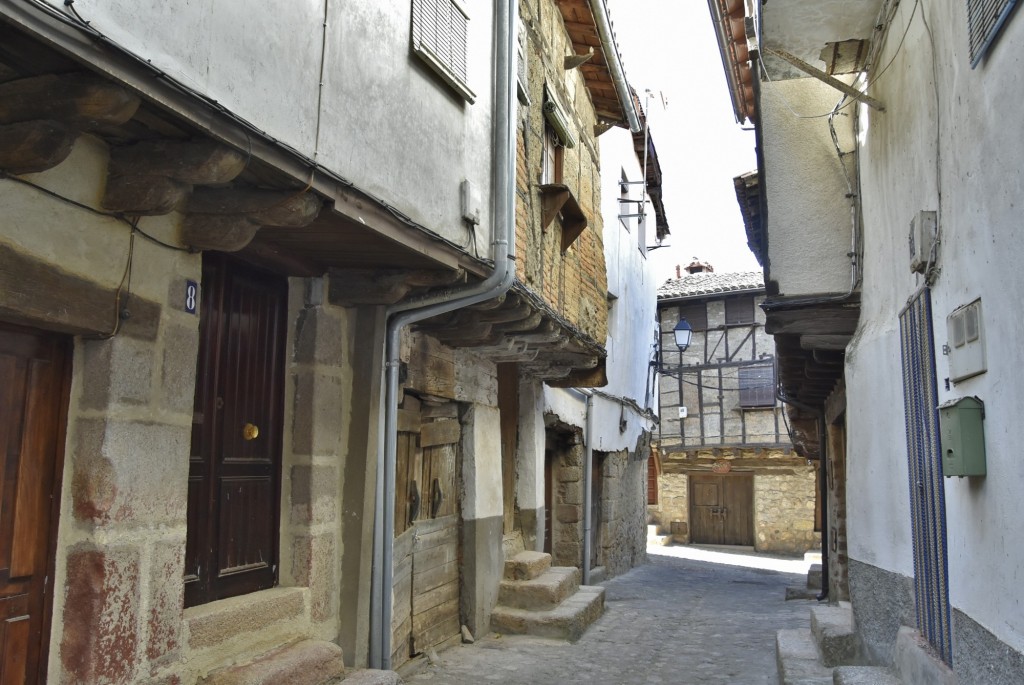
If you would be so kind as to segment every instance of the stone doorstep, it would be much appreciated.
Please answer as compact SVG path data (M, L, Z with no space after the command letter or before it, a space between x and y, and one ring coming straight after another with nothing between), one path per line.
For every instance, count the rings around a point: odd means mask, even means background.
M502 580L500 586L498 604L514 608L533 610L543 610L555 608L579 588L581 575L580 570L574 567L552 567L533 580Z
M832 685L833 681L832 669L822 665L817 645L809 629L782 629L776 633L776 652L778 675L780 685Z
M602 615L604 608L605 591L603 587L593 586L580 586L577 592L553 609L542 611L533 611L504 606L496 606L491 616L491 630L511 634L525 634L567 640L575 642L582 636L588 626Z
M531 580L538 577L549 569L551 565L551 555L546 553L528 551L524 551L505 561L503 575L506 580Z
M811 608L811 630L821 656L823 665L830 668L845 665L855 665L857 661L858 643L854 628L853 612L850 604L845 602L837 606L815 606Z
M841 666L833 669L833 685L901 685L902 681L892 670L884 667L870 666Z
M402 685L402 680L398 673L388 670L366 669L354 669L345 673L340 681L334 681L346 685Z
M189 646L193 651L219 647L245 635L250 644L254 634L275 630L291 621L305 621L307 589L278 587L241 596L225 599L186 609L185 614ZM288 637L285 631L276 642L274 646L300 638L294 632Z
M951 668L945 664L919 632L903 625L898 631L894 655L895 666L902 682L912 685L956 685L957 679Z
M246 664L226 667L198 681L198 685L279 685L285 683L292 685L324 685L334 682L343 675L345 670L341 648L333 643L319 640L306 640L273 650Z

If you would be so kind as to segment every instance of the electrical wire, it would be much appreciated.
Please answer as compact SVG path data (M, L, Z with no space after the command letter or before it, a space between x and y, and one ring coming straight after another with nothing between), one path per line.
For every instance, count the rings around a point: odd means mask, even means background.
M125 213L102 210L92 207L25 179L0 170L0 179L12 181L28 187L60 201L102 217L111 218L128 226L132 229L133 233L137 233L146 239L156 244L172 250L191 253L195 251L189 248L173 245L159 239L147 233L138 227L138 219L129 219Z
M222 115L241 128L249 141L251 154L251 134L284 151L311 169L311 174L319 171L321 175L375 203L399 222L406 226L422 232L435 241L445 245L468 257L472 257L466 247L418 223L397 208L369 192L359 188L351 181L320 166L316 161L289 144L274 137L212 98L174 78L147 60L121 45L98 30L79 14L74 7L74 0L62 0L67 11L62 11L45 0L22 0L37 7L61 23L89 34L97 41L121 53L152 73L154 77L188 97L194 98L210 109ZM485 265L492 263L490 259L475 258Z

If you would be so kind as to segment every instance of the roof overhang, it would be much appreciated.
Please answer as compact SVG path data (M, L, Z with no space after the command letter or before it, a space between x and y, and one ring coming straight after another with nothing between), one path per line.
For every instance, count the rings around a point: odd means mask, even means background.
M620 54L612 31L605 0L555 0L576 55L584 55L592 50L594 55L579 67L594 105L599 122L627 128L634 132L640 130L639 119L627 84Z
M762 217L761 176L757 170L734 177L733 181L738 204L743 218L748 247L762 267L766 265L767 245Z
M136 144L164 144L178 150L197 144L244 157L243 170L232 178L194 182L175 206L151 211L131 211L132 207L116 207L126 215L166 214L176 208L185 214L184 223L205 229L215 224L227 226L225 236L249 232L244 244L219 247L185 241L194 248L236 251L240 257L294 276L320 275L332 268L400 267L484 276L490 269L489 264L353 186L350 182L313 167L310 161L167 78L154 77L155 67L107 42L95 40L85 32L28 3L4 3L0 16L0 83L54 75L68 79L108 83L142 102L128 120L87 127L88 132L121 149ZM262 193L270 210L288 205L281 198L309 200L305 203L317 210L267 224L252 218L261 212L211 214L189 210L199 191L224 195L231 202L257 204ZM140 178L146 177L145 160L134 159L131 172ZM46 119L47 102L39 101L40 118ZM168 155L153 155L154 162L168 163Z

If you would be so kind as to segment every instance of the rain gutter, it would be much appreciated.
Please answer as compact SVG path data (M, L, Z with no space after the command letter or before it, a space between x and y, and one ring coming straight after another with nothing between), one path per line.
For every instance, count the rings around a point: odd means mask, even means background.
M494 163L492 185L493 240L491 245L494 270L484 281L466 288L447 290L397 303L386 310L386 334L383 376L384 390L378 428L384 440L378 440L374 529L374 550L371 583L371 616L369 664L372 668L391 669L393 600L395 480L401 334L405 327L420 321L495 298L508 290L515 277L514 258L515 166L516 132L513 124L516 93L516 70L517 44L515 33L518 22L518 0L494 0L495 19L493 43L495 59L493 134Z

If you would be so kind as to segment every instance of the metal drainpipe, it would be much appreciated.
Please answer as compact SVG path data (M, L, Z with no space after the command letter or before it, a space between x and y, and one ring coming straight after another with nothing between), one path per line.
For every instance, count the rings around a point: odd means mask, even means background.
M641 129L635 106L624 72L611 27L605 0L590 0L590 6L597 26L601 44L617 95L622 105L631 133L638 133Z
M465 288L395 304L387 309L383 405L378 424L380 434L378 442L374 529L374 548L371 597L370 667L387 670L391 668L391 640L395 481L395 469L397 446L397 421L401 332L407 325L494 298L508 290L514 279L515 240L513 231L515 206L515 142L514 113L517 46L514 32L518 22L518 0L494 0L495 22L494 30L495 68L493 140L494 155L492 256L495 270L481 283Z
M591 569L590 565L591 553L591 531L592 525L591 514L592 510L593 446L592 436L593 428L593 391L587 389L575 388L573 390L585 396L585 413L584 436L585 445L584 464L584 494L583 498L584 516L583 549L582 584L589 585Z
M822 572L822 591L815 597L819 602L828 599L830 586L829 575L828 522L828 505L827 456L826 451L827 447L826 426L824 412L820 412L818 417L819 435L819 450L820 466L819 473L820 489L822 500L822 513L823 517L821 536Z

